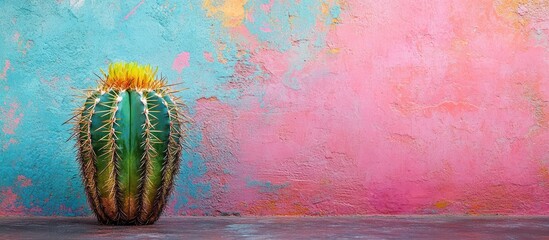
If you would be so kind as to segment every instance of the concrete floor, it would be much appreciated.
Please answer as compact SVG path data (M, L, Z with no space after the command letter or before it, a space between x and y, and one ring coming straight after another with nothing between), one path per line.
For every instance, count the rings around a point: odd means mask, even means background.
M147 226L104 226L98 225L94 218L44 217L23 218L9 217L0 217L0 239L357 239L512 239L549 239L549 217L477 217L443 216L350 216L346 217L163 217L156 224Z

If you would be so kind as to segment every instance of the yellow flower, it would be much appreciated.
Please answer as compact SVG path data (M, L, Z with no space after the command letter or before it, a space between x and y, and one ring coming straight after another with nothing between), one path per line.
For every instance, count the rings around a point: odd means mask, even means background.
M145 91L158 89L164 87L167 82L163 79L156 78L156 75L158 68L153 68L149 65L141 65L135 62L117 62L115 63L111 63L108 68L108 73L106 73L101 69L102 74L104 75L104 79L101 79L100 85L100 89L105 90L111 89L122 90L145 90Z

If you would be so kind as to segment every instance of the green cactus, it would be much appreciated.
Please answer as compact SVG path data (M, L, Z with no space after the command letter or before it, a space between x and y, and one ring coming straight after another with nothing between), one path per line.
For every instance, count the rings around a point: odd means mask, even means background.
M173 187L174 179L178 172L187 118L181 110L183 105L181 101L173 96L174 91L170 90L164 79L156 79L156 71L149 66L142 66L135 63L117 63L109 65L108 74L103 72L98 89L86 91L86 100L82 108L77 109L73 118L74 131L84 184L90 205L101 224L137 225L154 223L161 215Z

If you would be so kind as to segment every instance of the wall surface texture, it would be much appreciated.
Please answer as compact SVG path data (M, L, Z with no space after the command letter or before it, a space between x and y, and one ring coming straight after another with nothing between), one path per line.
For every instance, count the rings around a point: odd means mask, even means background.
M62 124L81 102L74 97L78 89L94 87L97 72L113 61L137 61L158 66L163 75L189 89L178 94L187 102L194 121L175 192L166 211L167 215L318 215L353 214L549 214L549 2L544 0L254 0L142 0L120 1L78 0L37 1L0 0L0 215L90 215L81 181L72 141L64 142L70 135L69 126Z

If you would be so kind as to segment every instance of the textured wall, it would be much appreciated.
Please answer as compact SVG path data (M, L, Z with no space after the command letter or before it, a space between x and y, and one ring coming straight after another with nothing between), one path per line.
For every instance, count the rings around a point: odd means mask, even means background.
M78 0L37 1L0 0L0 215L82 215L89 214L71 141L67 143L69 126L60 125L77 105L72 88L94 87L95 73L113 60L132 60L157 65L171 83L181 83L189 89L182 94L195 121L175 193L167 210L168 214L186 215L255 214L284 214L295 215L384 213L393 214L469 213L474 214L549 214L549 2L540 0L456 0L452 1L366 0L210 0L197 1L148 0L118 1Z

